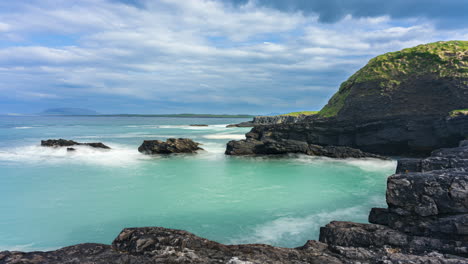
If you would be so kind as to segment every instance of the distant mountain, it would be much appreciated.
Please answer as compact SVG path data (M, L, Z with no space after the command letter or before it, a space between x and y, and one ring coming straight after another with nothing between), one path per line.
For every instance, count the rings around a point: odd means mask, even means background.
M86 109L80 108L53 108L51 109L47 109L40 113L42 115L98 115L99 113L93 110Z

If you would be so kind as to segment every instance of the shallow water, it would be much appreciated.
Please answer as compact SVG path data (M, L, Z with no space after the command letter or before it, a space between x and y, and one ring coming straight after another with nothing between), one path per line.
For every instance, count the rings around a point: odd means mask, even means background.
M279 246L292 247L303 245L308 239L318 239L319 227L333 220L366 222L370 207L384 206L386 177L394 172L396 162L370 159L362 160L338 160L295 155L280 157L230 157L223 154L227 141L241 138L250 128L225 128L226 124L247 121L243 119L123 117L4 117L0 121L0 250L46 250L83 242L111 243L123 227L160 226L187 230L203 237L224 243L267 243ZM199 154L149 157L138 153L137 148L144 139L165 139L169 137L187 137L202 143L205 150ZM67 153L65 149L40 148L40 139L63 138L85 142L100 141L113 148L109 151L80 146L75 153ZM207 127L190 127L189 124L211 124Z

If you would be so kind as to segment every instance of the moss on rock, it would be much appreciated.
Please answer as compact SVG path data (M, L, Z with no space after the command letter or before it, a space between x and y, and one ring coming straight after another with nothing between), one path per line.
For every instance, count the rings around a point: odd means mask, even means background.
M432 76L434 79L453 78L459 79L463 84L468 78L468 41L443 41L421 45L395 52L390 52L376 57L370 60L367 65L362 68L353 75L346 81L342 83L338 92L330 99L328 103L318 114L323 117L332 117L338 115L344 105L354 86L364 83L375 83L375 90L367 94L361 94L358 96L375 95L385 96L399 89L401 83L422 76Z

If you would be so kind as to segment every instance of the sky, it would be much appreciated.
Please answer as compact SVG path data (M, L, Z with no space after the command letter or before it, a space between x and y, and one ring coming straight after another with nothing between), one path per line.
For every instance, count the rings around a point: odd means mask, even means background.
M448 40L468 40L468 0L287 0L96 0L22 0L18 1L0 1L0 114L25 113L38 113L49 108L74 107L91 109L106 114L131 113L149 114L192 113L262 114L321 109L344 81L370 59L380 54L435 41Z

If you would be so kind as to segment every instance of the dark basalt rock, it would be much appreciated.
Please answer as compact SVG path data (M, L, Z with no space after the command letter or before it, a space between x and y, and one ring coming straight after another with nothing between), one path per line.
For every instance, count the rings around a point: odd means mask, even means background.
M204 150L198 146L201 144L193 141L193 140L185 138L168 138L165 142L158 140L145 140L142 144L138 149L139 152L146 154L162 154L183 153L194 153L199 150Z
M252 121L245 121L247 122L242 122L238 124L230 124L226 126L227 128L236 127L253 127L254 125Z
M199 127L206 127L209 125L205 124L190 124L190 126Z
M67 148L67 151L70 152L76 151L76 149L74 148Z
M102 143L98 142L99 143L80 143L72 140L58 139L51 139L47 140L42 140L41 142L41 146L48 147L61 147L80 146L78 145L85 146L89 146L95 148L109 149L111 148L107 146Z
M252 121L242 122L238 124L232 124L227 126L228 128L231 127L251 127L263 125L281 124L288 123L292 124L304 120L307 115L292 116L284 115L278 115L276 116L258 116L254 117Z
M468 116L462 116L453 118L437 117L432 116L398 117L383 118L378 120L368 120L364 122L340 120L333 118L324 119L314 116L309 116L300 122L292 124L283 124L254 126L250 132L246 134L247 140L252 139L263 142L272 141L280 142L285 140L300 141L309 144L325 146L345 146L362 150L362 151L382 155L390 155L427 156L435 149L446 147L456 147L468 134ZM252 145L246 141L239 141L238 148L249 148L239 146L243 144Z
M262 141L250 138L246 139L247 140L233 141L228 142L225 154L230 155L259 155L276 154L299 153L314 156L322 156L334 158L371 158L386 159L388 158L378 155L364 152L358 149L354 149L349 147L337 146L321 146L307 143L302 141L290 140L281 140L277 141L273 140L266 140Z
M431 43L396 52L387 53L372 59L369 63L350 77L347 81L343 82L338 91L318 114L304 117L296 121L277 122L269 121L263 125L255 125L251 132L259 136L253 139L264 141L294 140L322 146L345 146L376 154L402 156L427 156L432 150L445 147L456 147L468 134L468 114L460 109L468 109L468 41L451 41Z

